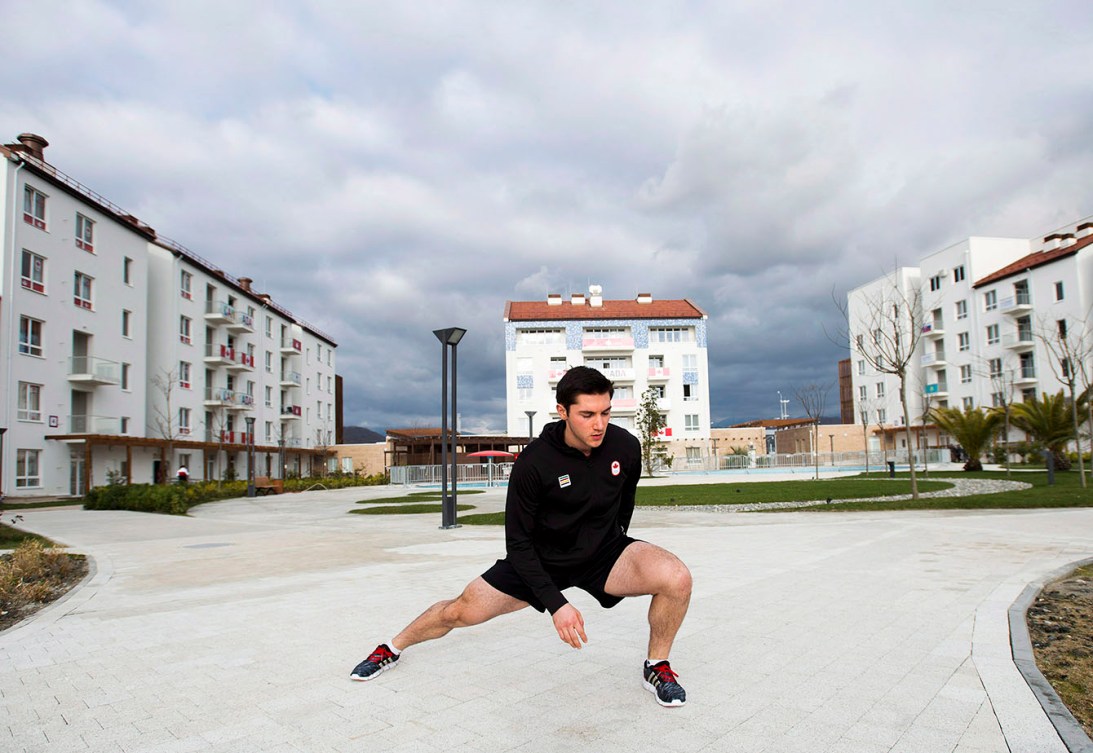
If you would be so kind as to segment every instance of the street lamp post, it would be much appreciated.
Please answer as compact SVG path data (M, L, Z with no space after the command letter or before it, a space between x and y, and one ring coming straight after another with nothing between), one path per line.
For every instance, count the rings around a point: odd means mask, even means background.
M719 470L718 454L717 452L718 438L716 437L711 438L713 450L713 467L714 471Z
M442 529L457 528L457 421L457 356L456 347L467 331L463 328L447 328L432 331L442 345L442 424L441 433L442 455L441 473L442 491ZM451 348L451 416L452 432L450 448L451 456L451 496L447 493L448 415L448 348Z
M3 498L3 467L4 463L3 444L3 438L8 428L0 427L0 502Z
M281 480L284 480L285 476L285 439L283 436L278 439L279 451L279 463L280 467L279 474Z
M536 411L532 410L528 410L524 412L528 416L529 426L528 433L529 441L534 438L533 425L533 418L536 414Z
M247 472L248 476L247 497L256 497L254 452L255 448L254 437L254 431L255 417L249 416L245 418L247 429Z

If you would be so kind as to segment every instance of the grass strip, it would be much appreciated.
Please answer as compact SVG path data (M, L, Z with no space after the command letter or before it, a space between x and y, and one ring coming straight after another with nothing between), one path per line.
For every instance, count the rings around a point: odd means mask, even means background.
M836 499L847 499L910 494L910 479L861 479L854 476L833 479L682 485L638 487L637 506L688 506L765 503ZM953 485L947 481L920 481L918 482L919 492L950 489Z
M37 541L50 546L54 543L46 538L35 534L20 530L4 524L0 524L0 548L7 549L12 549L25 542Z
M356 504L395 504L418 503L426 501L442 501L442 495L440 491L418 492L404 496L357 500ZM458 491L458 496L460 497L471 494L479 494L484 493L481 491L468 490L470 491Z
M420 503L407 505L405 504L363 508L348 511L352 514L374 515L395 514L405 514L442 513L442 504L436 504ZM457 511L471 510L476 508L472 505L458 504Z
M18 502L5 501L3 507L3 511L20 510L41 508L83 506L83 498L75 498L73 499L31 502L22 503Z

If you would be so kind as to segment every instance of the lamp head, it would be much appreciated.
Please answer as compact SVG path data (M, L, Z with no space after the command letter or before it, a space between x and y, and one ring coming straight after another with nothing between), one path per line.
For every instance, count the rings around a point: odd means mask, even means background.
M442 344L456 346L468 330L460 328L447 328L432 331L433 333Z

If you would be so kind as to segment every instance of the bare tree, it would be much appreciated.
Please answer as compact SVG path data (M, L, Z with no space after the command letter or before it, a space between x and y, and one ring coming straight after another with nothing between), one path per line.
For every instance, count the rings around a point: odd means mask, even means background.
M1004 451L1003 455L1007 478L1010 477L1011 470L1009 440L1013 404L1017 396L1016 376L1019 366L1012 352L1008 352L1000 358L987 359L979 358L976 369L981 376L985 376L990 380L992 392L992 409L1003 416L1003 426L1001 435Z
M831 383L810 383L795 389L795 396L802 405L807 416L811 419L813 436L812 446L815 472L815 478L819 479L819 427L826 405L827 397L832 385Z
M148 426L149 432L167 442L161 452L161 471L163 479L170 478L170 467L174 454L174 444L182 435L175 404L175 390L179 387L180 381L178 372L172 369L161 369L159 373L152 376L150 382L159 399L153 402L151 422Z
M856 403L857 415L862 425L863 437L863 446L865 450L865 473L869 474L869 455L870 451L869 446L868 430L870 425L870 418L875 412L875 400L868 398L860 398L860 395Z
M1088 373L1087 361L1093 356L1093 338L1085 319L1070 324L1066 319L1051 322L1041 318L1035 334L1049 352L1049 365L1056 379L1066 386L1070 401L1070 408L1079 466L1081 485L1084 489L1087 485L1080 430L1080 423L1078 419L1079 397L1079 379Z
M876 372L898 377L904 430L909 459L912 499L918 499L918 493L908 394L914 376L913 363L922 336L923 314L921 287L916 283L901 288L898 269L879 286L859 298L860 305L842 304L836 300L846 322L846 334L851 350L862 358Z

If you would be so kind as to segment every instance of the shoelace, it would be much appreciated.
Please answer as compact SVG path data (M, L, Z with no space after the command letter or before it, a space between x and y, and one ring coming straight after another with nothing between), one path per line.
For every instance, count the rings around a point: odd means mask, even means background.
M656 673L663 683L673 683L679 675L673 671L667 663L652 668Z
M389 651L385 646L380 646L368 657L368 661L377 664L379 664L387 658L394 656L393 652Z

